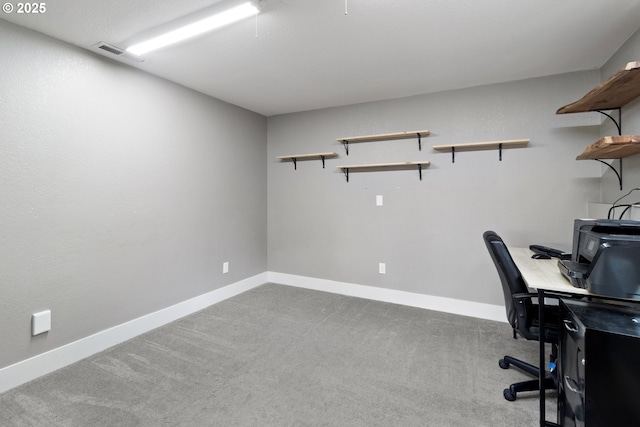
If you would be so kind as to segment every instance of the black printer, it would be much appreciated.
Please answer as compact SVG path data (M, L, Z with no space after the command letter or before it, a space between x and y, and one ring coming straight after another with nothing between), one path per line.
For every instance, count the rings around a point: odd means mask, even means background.
M606 296L640 300L640 221L622 220L592 220L576 219L574 223L573 243L571 260L558 260L559 271L576 287L585 288L591 293Z

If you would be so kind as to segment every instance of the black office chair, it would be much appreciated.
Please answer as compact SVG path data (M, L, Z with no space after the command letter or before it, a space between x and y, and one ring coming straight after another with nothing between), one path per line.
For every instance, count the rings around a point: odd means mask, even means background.
M506 311L508 320L513 329L513 335L515 339L518 334L528 340L539 340L539 307L531 300L538 295L529 292L521 274L502 239L494 231L486 231L483 236L486 245L500 277L504 294ZM506 356L499 361L499 366L504 369L508 369L512 365L536 377L536 379L512 384L503 393L505 400L515 401L519 392L539 390L539 367L514 358L510 356ZM557 354L558 332L558 323L559 315L557 306L545 306L545 342L552 344L551 362L554 362ZM545 390L557 388L555 372L546 372L545 377Z

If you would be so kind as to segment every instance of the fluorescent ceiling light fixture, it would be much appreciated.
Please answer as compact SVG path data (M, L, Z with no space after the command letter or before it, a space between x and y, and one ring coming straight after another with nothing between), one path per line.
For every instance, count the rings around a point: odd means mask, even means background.
M255 15L259 12L258 8L249 2L240 5L195 22L127 48L126 51L136 55L140 55L193 37L243 19Z

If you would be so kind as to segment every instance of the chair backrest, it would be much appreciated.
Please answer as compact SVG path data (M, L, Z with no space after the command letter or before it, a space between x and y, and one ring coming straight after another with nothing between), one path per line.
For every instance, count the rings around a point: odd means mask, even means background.
M485 243L496 268L501 281L504 295L507 318L512 327L516 330L521 330L530 326L521 322L527 323L527 318L518 320L516 304L513 298L513 294L528 293L528 289L521 274L502 239L494 231L486 231L483 235ZM531 313L534 307L532 301L529 299L520 303L524 304L524 310L519 310L521 314Z

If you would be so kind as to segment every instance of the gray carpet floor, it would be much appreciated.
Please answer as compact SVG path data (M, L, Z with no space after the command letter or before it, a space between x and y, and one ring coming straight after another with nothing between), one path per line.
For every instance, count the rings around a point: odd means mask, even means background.
M267 284L143 335L0 395L0 426L402 426L537 426L538 408L537 394L521 397L515 402L504 401L501 390L512 382L530 378L514 369L501 370L497 360L506 353L535 362L538 343L513 338L508 324L273 284ZM547 405L548 419L554 419L556 409Z

